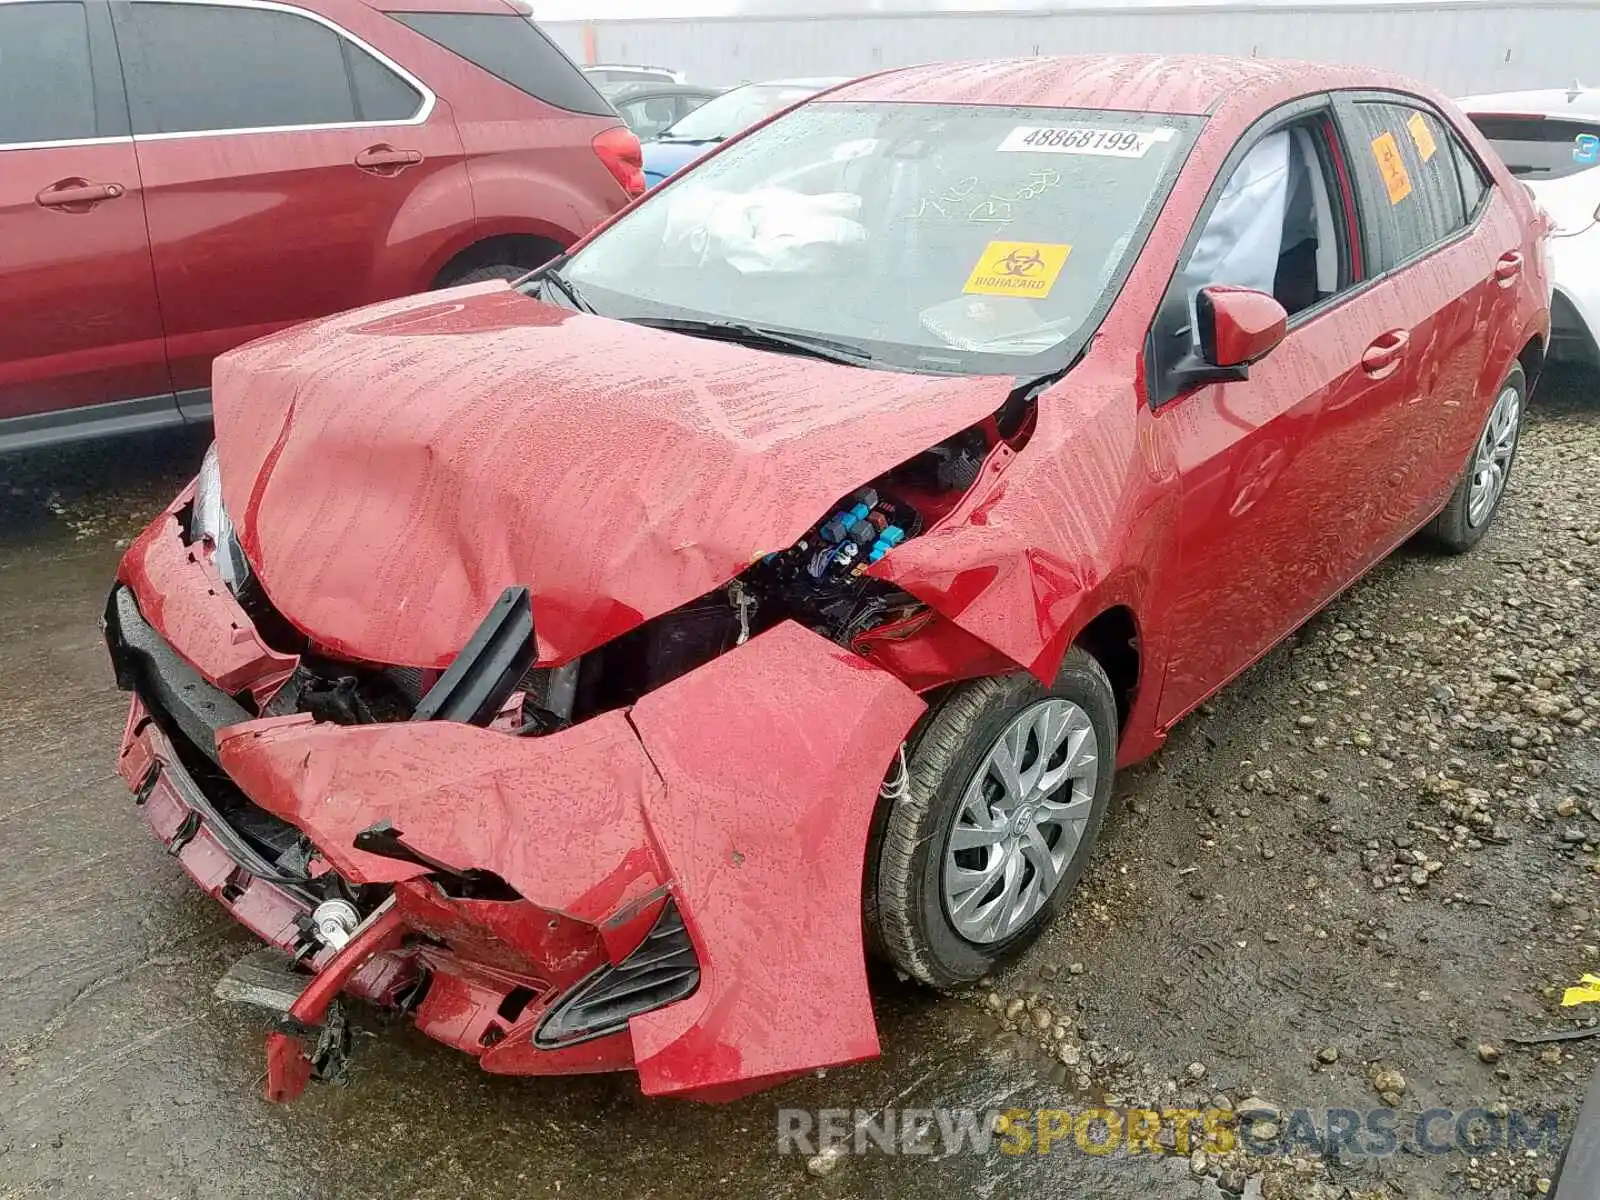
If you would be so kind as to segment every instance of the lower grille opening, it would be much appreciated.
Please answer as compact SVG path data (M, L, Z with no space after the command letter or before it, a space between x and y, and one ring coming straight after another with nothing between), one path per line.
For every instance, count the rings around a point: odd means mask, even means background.
M580 1043L622 1030L630 1017L658 1009L692 995L701 980L698 960L677 906L670 897L646 940L620 964L603 966L581 983L546 1015L534 1036L534 1044L541 1049L554 1049Z

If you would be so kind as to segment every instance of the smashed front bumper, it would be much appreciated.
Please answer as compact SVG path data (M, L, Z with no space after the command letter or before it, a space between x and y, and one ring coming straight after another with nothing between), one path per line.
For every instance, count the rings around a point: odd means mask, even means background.
M315 977L290 1016L318 1021L337 992L410 1009L423 1032L478 1057L485 1070L522 1075L636 1068L644 1093L726 1099L813 1068L871 1058L878 1049L863 961L860 909L862 856L882 774L923 703L893 677L795 624L781 625L623 709L544 737L523 737L449 721L334 726L303 715L260 717L296 662L268 647L204 562L182 543L177 504L131 547L107 609L107 637L120 684L135 694L118 764L152 829L201 887ZM342 948L317 942L309 919L331 873L367 906L365 926ZM407 857L357 848L377 828L394 835ZM286 831L307 838L311 854L271 853ZM275 1041L273 1080L294 1082L300 1062L276 1062L286 1044Z

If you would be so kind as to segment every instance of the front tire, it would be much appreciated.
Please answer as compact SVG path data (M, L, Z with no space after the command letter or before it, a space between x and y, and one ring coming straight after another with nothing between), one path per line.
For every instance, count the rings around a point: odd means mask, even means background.
M1023 673L957 684L924 720L907 747L905 778L892 772L868 852L864 909L869 937L877 952L904 974L940 989L971 983L1032 942L1059 911L1087 868L1111 795L1116 754L1117 708L1111 685L1099 663L1076 646L1069 652L1052 688Z
M1450 554L1466 553L1482 539L1497 514L1514 461L1527 401L1526 379L1521 365L1514 365L1499 391L1462 476L1450 500L1426 530L1429 540Z

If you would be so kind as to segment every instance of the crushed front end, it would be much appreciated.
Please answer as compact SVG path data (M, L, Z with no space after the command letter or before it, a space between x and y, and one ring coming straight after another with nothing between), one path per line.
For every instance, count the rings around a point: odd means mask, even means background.
M268 1046L269 1099L290 1099L335 1058L341 994L407 1012L428 1035L477 1057L484 1069L513 1075L636 1069L645 1093L726 1099L818 1066L857 1061L878 1051L861 950L860 879L870 817L886 766L924 706L911 687L780 611L757 617L737 581L667 624L649 623L589 656L589 671L532 666L534 631L522 633L526 656L487 711L469 712L449 703L452 670L406 668L341 658L299 631L277 611L192 486L134 542L119 571L104 623L119 686L134 693L118 766L152 830L193 879L300 972L298 992ZM651 647L644 673L623 671L629 635ZM763 579L794 566L774 558L751 570ZM886 606L875 625L906 616Z

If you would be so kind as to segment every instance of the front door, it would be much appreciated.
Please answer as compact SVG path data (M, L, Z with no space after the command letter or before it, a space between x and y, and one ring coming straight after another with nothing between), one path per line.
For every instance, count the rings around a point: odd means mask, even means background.
M1206 284L1228 283L1272 293L1290 315L1287 337L1241 381L1212 384L1170 397L1156 391L1155 427L1167 442L1182 479L1178 563L1170 604L1160 618L1170 649L1158 720L1169 725L1261 655L1349 582L1365 548L1349 514L1363 503L1366 464L1332 453L1324 438L1331 412L1376 432L1401 404L1400 374L1364 367L1363 352L1384 333L1384 312L1369 302L1351 220L1341 147L1327 103L1306 102L1257 126L1229 159L1195 238L1152 332L1156 388L1160 388L1161 345L1189 344L1193 293Z
M0 443L25 445L31 430L46 435L81 406L104 405L97 417L109 427L128 428L177 420L162 347L162 331L145 223L142 192L104 3L71 0L31 0L0 5L0 420L24 418L0 431Z

